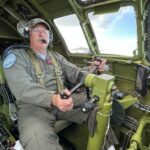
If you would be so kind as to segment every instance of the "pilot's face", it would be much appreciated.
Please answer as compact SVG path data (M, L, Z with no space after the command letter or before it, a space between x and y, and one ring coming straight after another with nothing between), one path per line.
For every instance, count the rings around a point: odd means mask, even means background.
M31 29L29 33L30 42L30 46L33 48L35 49L33 50L42 50L44 49L45 51L49 43L49 31L44 24L38 24L36 25L32 28Z

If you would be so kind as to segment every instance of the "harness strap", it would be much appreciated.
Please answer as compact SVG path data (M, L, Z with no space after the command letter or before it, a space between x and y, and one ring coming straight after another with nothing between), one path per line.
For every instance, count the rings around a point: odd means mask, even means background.
M39 60L36 58L32 51L33 50L27 49L27 52L29 56L31 59L33 65L34 65L36 73L36 75L38 79L38 83L42 84L43 86L44 84L44 79L43 81L44 76L44 72L42 72Z
M33 65L34 65L36 73L37 79L38 77L38 82L43 85L44 85L44 79L43 81L44 76L44 72L42 72L42 71L39 60L36 58L32 51L33 50L27 49L27 52L29 56L31 59ZM61 77L61 73L60 69L61 70L54 56L53 52L48 50L48 54L50 58L51 58L53 63L56 76L57 84L58 92L62 91L64 88L63 83Z
M48 53L52 60L55 70L56 78L57 82L58 92L62 91L64 88L63 83L61 77L61 71L59 70L61 70L56 60L52 51L48 51Z

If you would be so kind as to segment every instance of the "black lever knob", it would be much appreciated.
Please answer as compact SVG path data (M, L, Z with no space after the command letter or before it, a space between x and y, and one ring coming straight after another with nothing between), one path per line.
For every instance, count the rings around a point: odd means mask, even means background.
M62 91L58 94L60 94L61 99L68 99L70 95L68 95L63 91Z

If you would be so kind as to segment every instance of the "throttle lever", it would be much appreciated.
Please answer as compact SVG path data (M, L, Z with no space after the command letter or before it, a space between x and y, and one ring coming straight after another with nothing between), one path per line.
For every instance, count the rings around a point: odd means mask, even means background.
M97 70L98 66L99 65L95 65L95 67L94 65L90 71L90 73L93 73ZM96 57L98 58L94 58L90 63L90 64L94 61L99 61L101 64L102 60L101 57Z
M73 87L70 91L71 94L83 84L84 80L81 80L78 84ZM61 98L63 99L67 99L71 96L69 95L67 95L64 91L60 91L60 93L59 93Z
M79 83L73 87L70 91L71 94L83 84L84 80L83 76L82 75L84 74L81 73L81 78ZM59 93L61 98L63 99L67 99L71 96L69 95L67 95L64 91L62 91ZM90 73L94 73L96 70L98 66L93 66L90 72ZM99 61L99 62L103 62L102 61L100 57L96 57L98 58L93 59Z
M59 92L61 99L67 99L71 96L69 95L67 95L64 91L60 91L60 94Z

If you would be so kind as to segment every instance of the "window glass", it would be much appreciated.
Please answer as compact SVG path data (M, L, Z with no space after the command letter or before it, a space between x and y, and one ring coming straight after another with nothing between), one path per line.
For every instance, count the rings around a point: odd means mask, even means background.
M54 18L54 23L55 23L65 42L68 49L71 53L90 53L90 51L86 40L81 27L78 20L77 16L74 14L72 15L70 15L62 17L55 19Z
M97 39L98 44L100 52L102 53L109 54L115 54L129 56L133 56L133 51L137 49L137 34L136 17L134 9L132 6L125 6L127 7L122 7L117 11L119 12L103 14L94 15L94 13L92 12L88 14L88 16L93 27L94 32Z

